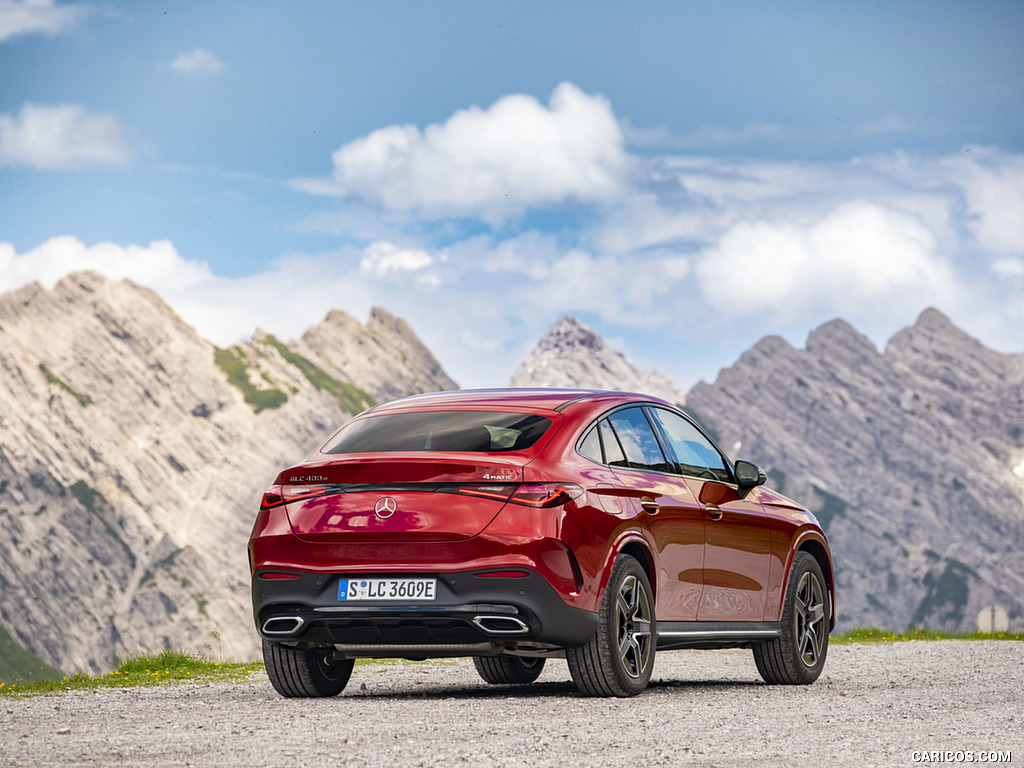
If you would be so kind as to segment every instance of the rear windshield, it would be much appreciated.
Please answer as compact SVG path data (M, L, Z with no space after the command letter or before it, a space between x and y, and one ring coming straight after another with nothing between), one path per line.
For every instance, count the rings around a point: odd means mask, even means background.
M532 447L551 425L551 420L543 416L517 413L464 411L403 413L374 416L353 422L344 428L321 452L329 454L372 452L394 452L417 451L500 452L519 451Z

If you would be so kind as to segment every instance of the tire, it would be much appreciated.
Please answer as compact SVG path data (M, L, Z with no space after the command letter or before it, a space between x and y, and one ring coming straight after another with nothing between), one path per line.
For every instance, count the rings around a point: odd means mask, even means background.
M333 649L317 648L304 649L280 645L263 640L263 653L267 674L274 689L282 696L292 698L337 696L344 689L351 675L354 665L354 659L335 659Z
M572 679L580 692L589 696L610 697L630 697L640 693L648 686L653 668L657 637L653 595L647 575L636 559L624 554L615 563L599 612L599 624L594 636L583 646L566 649L566 656Z
M821 567L813 556L806 552L797 552L794 558L788 583L782 617L780 636L776 639L753 646L753 654L758 671L767 684L804 685L812 683L821 675L827 656L829 628L831 612L830 597Z
M545 665L545 658L537 657L523 657L503 655L495 657L474 657L473 662L476 669L482 679L489 684L530 684L537 680Z

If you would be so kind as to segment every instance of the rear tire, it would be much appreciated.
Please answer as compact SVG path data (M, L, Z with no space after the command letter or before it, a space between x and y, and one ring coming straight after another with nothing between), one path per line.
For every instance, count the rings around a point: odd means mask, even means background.
M653 669L656 641L656 627L653 596L647 575L635 558L624 554L615 563L599 612L599 624L594 636L583 646L566 649L566 657L572 678L580 692L589 696L633 697L647 688Z
M523 657L503 655L495 657L474 657L473 662L476 669L482 679L489 684L529 684L535 682L541 674L546 660L540 657Z
M830 596L821 568L816 559L807 552L797 552L794 558L788 583L782 618L781 634L777 639L753 646L753 654L758 671L767 684L803 685L813 683L821 674L827 657L829 628L831 615Z
M323 697L336 696L344 689L351 675L354 665L354 659L337 659L332 648L316 648L304 649L277 644L263 640L263 653L267 674L274 689L283 697Z

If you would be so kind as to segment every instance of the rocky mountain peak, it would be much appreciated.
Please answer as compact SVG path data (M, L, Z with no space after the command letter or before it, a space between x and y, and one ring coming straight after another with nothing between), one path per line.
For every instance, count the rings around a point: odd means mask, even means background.
M533 351L514 373L509 382L509 387L545 387L588 388L632 391L650 394L674 403L684 404L686 394L670 377L655 371L637 369L622 353L609 347L600 335L574 317L564 315L538 342Z
M1024 356L1000 354L981 345L936 310L926 310L914 325L895 334L882 353L844 321L829 322L811 333L804 349L791 349L779 339L764 339L709 384L699 383L689 393L688 406L721 436L721 445L742 447L742 456L765 466L773 486L810 507L829 535L835 560L840 629L856 625L901 628L914 625L968 631L983 605L1004 605L1018 623L1024 614L1024 487L1014 469L1024 466Z
M349 330L356 329L361 327L358 321L346 312L336 309L331 309L327 313L324 319L319 326L314 326L321 328L329 328L334 330L343 332Z
M333 312L306 336L313 343L283 342L261 329L249 340L222 350L203 339L149 289L84 271L61 278L51 291L36 283L0 296L0 572L0 629L48 663L65 671L104 669L119 655L179 647L228 658L252 658L258 647L250 613L244 545L263 490L281 468L301 459L340 423L377 400L456 386L404 321L380 310L366 328L342 312Z
M870 340L842 319L835 319L823 324L809 333L805 346L808 351L815 354L842 350L847 354L863 357L873 357L879 354L878 350Z
M886 354L898 358L928 357L948 355L966 355L973 359L987 359L990 364L1003 356L988 349L977 340L958 327L944 314L933 308L928 308L920 314L915 324L896 333L886 345Z
M537 346L537 350L566 350L574 347L578 347L592 353L600 353L608 350L602 337L590 328L572 316L566 315L558 320L549 332L542 337Z
M373 395L380 402L410 394L459 388L456 382L448 376L440 364L406 322L381 308L374 307L365 326L344 312L332 309L321 323L307 330L296 347L314 354L340 376Z

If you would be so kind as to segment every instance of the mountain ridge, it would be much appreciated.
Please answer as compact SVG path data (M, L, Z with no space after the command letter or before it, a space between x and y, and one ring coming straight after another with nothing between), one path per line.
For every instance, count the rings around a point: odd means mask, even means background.
M810 507L830 536L837 571L839 629L866 624L894 628L916 625L951 630L973 630L978 609L995 602L1008 608L1013 623L1024 621L1024 354L1002 354L989 349L935 309L925 309L913 324L891 336L882 351L846 321L834 318L811 331L803 348L795 348L779 336L764 336L710 382L699 382L686 393L685 409L699 420L733 458L747 458L765 466L772 485ZM573 345L561 345L553 328L528 360L543 360L532 372L521 366L512 382L521 386L569 377L575 387L622 388L603 379L588 380ZM600 339L591 331L590 345L600 349Z
M0 296L0 531L0 625L20 646L63 671L102 671L118 656L174 646L228 658L251 658L259 649L251 622L245 542L262 491L282 467L299 460L349 416L376 402L408 394L458 387L404 320L375 307L365 325L336 309L296 340L285 342L258 328L251 339L222 349L203 339L149 289L86 272L65 276L50 291L35 283ZM640 370L575 317L561 318L516 371L509 385L625 389L653 394L682 405L706 425L731 456L761 462L775 487L811 507L828 532L836 560L840 629L859 624L971 629L977 608L999 602L1017 624L1024 618L1024 357L993 352L935 310L927 310L880 349L844 320L833 320L814 329L801 349L776 336L765 336L715 377L685 392L664 374Z
M689 404L721 433L725 441L762 458L779 489L803 501L822 518L836 554L841 628L857 624L898 627L912 624L952 630L972 629L978 610L995 601L1007 607L1014 623L1024 615L1021 596L1024 541L1024 486L1011 470L1024 454L1024 411L1019 394L1024 383L1024 355L1006 355L988 350L935 309L923 311L915 324L893 335L882 353L847 324L827 323L810 334L804 350L776 347L768 358L756 362L746 355L712 381L691 388Z
M565 388L592 388L643 392L660 397L672 403L683 404L687 394L667 376L656 371L638 369L620 352L609 347L595 331L573 317L566 315L559 319L548 333L541 337L534 349L515 371L508 382L509 387L534 386Z
M368 365L337 352L330 363L299 344L291 346L259 331L252 339L221 350L202 338L150 290L85 271L64 277L49 291L36 283L0 297L0 531L0 623L20 645L61 670L100 671L121 655L172 647L235 658L253 658L260 646L251 622L245 544L261 493L281 468L297 461L351 415L391 393L363 376L357 385L338 371L340 366L362 377ZM378 358L413 392L448 387L453 383L409 328L396 320L373 329ZM403 362L403 350L419 351L417 366Z

